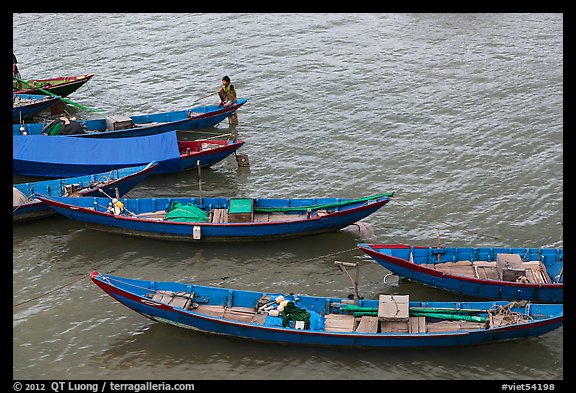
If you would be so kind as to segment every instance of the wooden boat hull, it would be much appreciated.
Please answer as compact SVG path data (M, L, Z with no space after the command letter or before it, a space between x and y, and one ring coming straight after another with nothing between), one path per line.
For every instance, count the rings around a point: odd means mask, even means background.
M61 97L66 97L77 90L91 79L96 74L87 74L85 75L77 76L61 77L42 79L27 80L28 83ZM26 94L49 95L35 88L30 88L25 85L27 84L21 84L23 85L21 90L13 90L13 94ZM13 86L16 86L15 81Z
M371 257L382 266L400 277L432 287L467 296L489 299L504 300L525 300L548 303L563 303L563 280L561 276L563 261L563 249L512 248L494 247L464 248L441 248L403 245L399 244L388 245L384 244L358 244L358 248ZM500 279L486 279L438 270L427 266L443 262L464 260L471 261L495 261L497 253L521 255L523 261L541 261L545 266L552 282L547 284L539 283L525 283L513 281L504 281ZM409 261L411 252L413 262Z
M13 102L18 98L25 100L31 100L28 104L24 105L13 106L13 122L19 122L17 121L28 119L41 112L50 108L59 101L59 97L49 97L45 95L21 94L13 94ZM12 127L20 133L21 124L14 124Z
M236 105L228 107L219 107L215 105L194 107L184 110L142 115L136 115L129 117L135 126L116 130L110 130L108 125L107 118L86 120L77 120L88 132L84 134L65 135L69 137L94 138L120 138L146 136L177 130L186 131L203 128L213 127L232 115L247 102L247 99L239 99ZM13 135L42 135L45 124L41 123L31 123L22 125L13 125Z
M303 330L268 323L268 317L264 320L256 318L256 301L264 296L274 299L281 294L247 291L187 284L129 279L92 272L89 276L97 286L120 303L151 320L184 328L245 339L276 343L346 347L402 348L443 347L474 345L541 336L563 325L563 305L530 304L515 308L515 312L522 313L528 312L533 319L527 322L467 330L411 332L366 332L329 329L326 315L333 316L332 312L350 300L299 295L297 302L308 310L314 310L321 322ZM411 302L410 307L425 307L487 310L492 307L505 307L509 302ZM167 290L175 293L194 294L192 302L197 302L195 307L171 305L161 300L153 300L152 294ZM366 306L377 305L379 300L359 300ZM211 312L201 311L205 303L214 304ZM213 312L220 307L222 311Z
M111 196L119 195L123 196L144 180L158 165L155 161L146 165L136 167L116 169L108 172L71 178L49 180L18 184L13 185L28 198L30 198L37 194L52 196L65 196L67 187L78 189L74 193L79 196L99 196L103 195L100 190ZM37 199L34 198L23 204L13 205L13 223L29 221L51 216L57 214L55 211Z
M324 215L315 215L315 209L311 209L310 218L306 215L283 214L286 218L267 221L233 222L177 222L157 219L141 218L149 213L165 211L176 201L186 204L191 203L208 211L217 208L226 209L229 205L229 198L203 198L201 204L199 198L160 198L126 199L121 200L128 211L141 216L114 215L106 211L107 202L105 198L83 198L79 200L75 198L40 197L38 198L59 213L73 220L81 222L93 229L124 235L165 240L198 242L273 240L298 237L336 231L367 217L375 212L389 202L390 198L386 196L351 204ZM347 201L339 198L275 200L261 198L253 200L255 206L267 205L271 206L276 200L292 206L323 203L330 201ZM98 211L94 210L94 206L103 206Z

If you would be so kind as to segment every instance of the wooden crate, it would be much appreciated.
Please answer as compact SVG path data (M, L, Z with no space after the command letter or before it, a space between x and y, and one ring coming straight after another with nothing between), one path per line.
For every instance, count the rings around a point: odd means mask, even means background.
M130 117L120 116L110 116L106 118L107 130L121 130L125 129L132 128L134 127L134 123Z
M381 321L409 321L409 295L379 295L378 314L378 319Z
M253 222L254 210L254 200L249 198L231 198L230 201L228 211L228 222L231 223L249 222Z
M526 275L526 269L521 259L520 255L516 254L497 254L496 266L498 270L498 274L503 281L515 281L518 277Z

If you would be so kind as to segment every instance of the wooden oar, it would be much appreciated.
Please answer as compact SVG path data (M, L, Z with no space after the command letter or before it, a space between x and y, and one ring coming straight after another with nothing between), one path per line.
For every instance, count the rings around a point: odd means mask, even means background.
M191 102L189 105L191 105L201 100L209 97L215 94L217 94L217 92L212 92L207 95L199 98Z
M96 109L92 109L76 103L68 99L66 99L53 93L49 91L33 85L17 77L13 76L13 79L25 84L30 87L38 90L46 94L54 97L58 97L61 100L66 103L84 110L86 110L94 112L103 112L102 110Z

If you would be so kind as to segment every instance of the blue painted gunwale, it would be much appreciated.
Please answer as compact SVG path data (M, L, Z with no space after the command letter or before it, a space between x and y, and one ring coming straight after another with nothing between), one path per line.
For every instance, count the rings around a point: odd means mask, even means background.
M103 231L133 236L169 240L199 242L224 241L244 241L282 239L336 231L367 217L378 210L390 201L390 197L380 197L364 202L359 202L335 208L326 215L318 216L313 208L309 219L304 212L299 219L276 220L268 222L224 223L202 222L179 222L139 218L123 214L116 216L105 211L110 201L106 198L88 198L44 197L37 197L59 213L73 220L85 223L91 228ZM184 204L192 203L207 212L215 208L227 208L230 198L203 198L201 204L199 198L180 197L182 198L144 198L136 199L130 198L120 199L128 211L137 214L166 211L176 200ZM283 199L255 198L254 203L255 210L261 207L270 207L305 206L352 200L352 198L325 198ZM200 228L201 239L193 239L194 226Z
M30 118L42 111L48 109L56 103L57 103L60 97L52 96L29 94L13 94L13 102L18 97L22 99L28 99L33 101L24 105L13 106L13 122ZM18 132L20 135L20 124L13 124L13 132Z
M107 138L120 138L152 135L175 130L184 131L215 126L233 114L243 105L247 102L247 99L238 99L236 104L228 107L212 105L206 106L198 106L183 110L174 111L151 114L130 116L136 127L119 130L107 130L106 118L85 120L75 120L80 124L86 127L87 134L61 135L68 137ZM31 123L23 125L24 131L20 129L21 125L13 125L13 135L22 135L25 131L29 135L42 135L42 130L45 125L44 123Z
M548 303L563 303L563 278L561 274L563 263L563 249L559 248L468 247L444 247L439 249L435 247L415 246L400 244L358 244L357 247L371 257L382 266L398 276L436 288L445 290L462 295L495 300L525 300ZM544 264L553 283L549 284L538 284L474 278L439 271L422 265L446 262L456 262L460 260L479 261L496 261L496 253L508 253L520 255L523 261L540 261ZM412 251L413 263L409 259Z
M79 186L80 190L75 192L81 196L101 196L99 189L112 196L116 195L116 188L118 191L118 195L123 196L141 182L158 166L158 162L152 162L146 165L117 169L103 173L94 174L70 178L55 179L15 184L12 185L29 198L39 194L50 196L65 196L65 190L64 186L74 184ZM13 223L33 220L57 214L55 211L37 199L32 199L26 203L13 207Z
M122 304L136 312L154 321L209 333L223 334L250 340L279 343L349 347L410 348L474 345L541 336L562 326L563 322L563 304L528 304L523 307L514 307L514 311L527 312L534 318L528 322L504 326L491 327L487 329L461 330L451 332L395 333L334 332L319 330L301 330L288 327L274 327L252 322L242 322L209 315L155 301L145 295L158 290L183 291L189 294L194 290L194 299L200 299L211 305L225 305L229 307L254 307L261 296L268 295L273 299L282 293L260 292L169 282L162 282L132 279L98 273L94 271L89 275L93 282L106 293ZM322 315L332 312L349 299L297 295L301 305ZM508 305L507 301L473 302L420 302L410 301L410 307L455 308L486 310L495 305ZM377 307L378 301L359 299L359 305L366 307Z

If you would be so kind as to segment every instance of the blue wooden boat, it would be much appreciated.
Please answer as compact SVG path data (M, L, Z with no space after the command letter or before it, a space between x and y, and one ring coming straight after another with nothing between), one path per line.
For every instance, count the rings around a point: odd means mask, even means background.
M124 116L110 116L105 118L86 120L76 120L80 125L84 133L73 134L65 136L96 138L121 138L151 135L176 130L190 130L215 126L236 112L240 107L246 103L248 99L238 99L235 105L227 107L212 105L195 107L183 110L142 115ZM50 123L29 123L31 124L13 125L13 135L50 135Z
M73 197L90 196L101 196L103 192L108 195L121 197L141 182L158 166L158 162L152 162L146 165L112 170L108 172L82 176L78 177L48 180L16 184L13 185L13 223L33 220L57 214L55 211L34 197L39 194L50 196L69 196Z
M13 136L13 173L21 175L57 178L73 177L96 173L106 172L115 169L143 165L156 160L159 164L151 174L174 173L197 168L198 162L201 167L209 167L225 159L243 145L244 141L222 140L213 139L209 140L179 141L175 130L164 133L147 136L124 138L99 138L95 139L79 138L71 138L63 136L46 137L41 135L23 136Z
M54 96L27 94L13 94L13 122L17 122L21 120L28 119L40 112L48 109L59 101L60 97ZM13 127L14 132L21 133L20 129L21 125L19 124L14 124Z
M563 303L563 248L453 247L432 247L397 244L358 244L358 248L374 259L378 263L400 277L461 295L498 300L527 300L535 302L554 303Z
M220 241L246 241L280 239L337 231L366 217L378 210L390 201L391 192L358 199L340 198L272 199L260 198L255 199L247 198L160 198L120 199L120 209L115 209L110 200L102 197L86 198L49 197L37 196L46 204L70 219L85 223L89 227L98 230L134 236L169 240L199 242Z
M261 292L182 283L131 279L94 272L90 274L91 280L106 293L125 306L154 321L194 330L245 339L274 343L319 345L341 347L411 348L442 347L483 344L541 336L563 326L563 304L534 304L527 302L490 301L476 302L433 302L411 301L408 296L380 295L378 299L370 300L359 299L356 305L348 299L268 292ZM387 311L390 306L400 309L401 316L395 317Z

